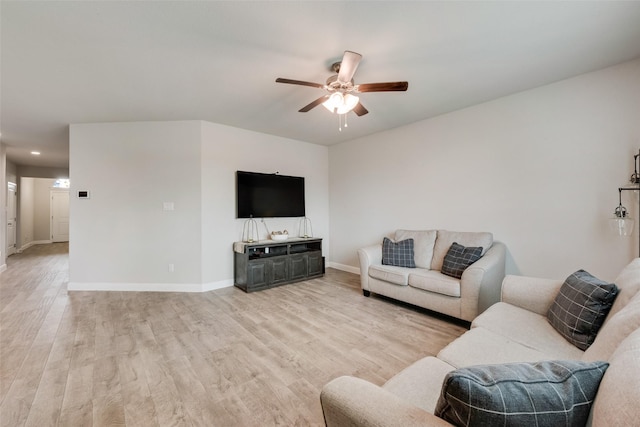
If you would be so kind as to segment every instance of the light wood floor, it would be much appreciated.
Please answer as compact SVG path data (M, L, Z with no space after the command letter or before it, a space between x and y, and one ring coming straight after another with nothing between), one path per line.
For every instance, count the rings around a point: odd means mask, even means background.
M293 426L324 425L318 396L323 385L339 375L353 375L380 384L417 359L434 354L465 331L464 327L380 298L362 296L358 276L328 268L326 277L249 294L233 287L201 294L118 292L67 292L68 270L67 244L37 245L8 259L8 270L0 275L0 425L5 426L97 426L116 425L139 426Z

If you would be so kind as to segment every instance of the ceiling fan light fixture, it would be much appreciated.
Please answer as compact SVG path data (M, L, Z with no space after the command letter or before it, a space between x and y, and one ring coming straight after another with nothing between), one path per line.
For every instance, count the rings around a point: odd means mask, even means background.
M341 108L344 103L344 97L341 92L333 92L329 97L322 105L330 111L333 112L338 109Z
M359 102L359 97L349 94L344 94L340 92L335 92L330 95L329 99L322 104L326 109L333 113L340 114L345 114L349 112L354 109Z
M326 93L297 111L305 113L321 104L332 113L336 114L345 119L346 128L346 113L353 111L358 117L368 114L368 110L361 104L358 96L353 95L354 93L377 92L391 92L406 91L408 87L408 82L404 81L355 84L353 77L362 58L361 54L350 51L345 51L342 60L333 64L331 68L336 74L329 77L324 84L284 78L277 78L275 83L285 83L323 89Z

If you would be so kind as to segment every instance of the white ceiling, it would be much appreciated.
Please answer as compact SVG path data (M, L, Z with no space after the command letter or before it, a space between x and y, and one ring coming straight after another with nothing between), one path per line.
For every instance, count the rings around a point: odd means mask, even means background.
M640 1L581 2L577 1L506 2L486 1L462 2L338 1L283 2L273 1L181 1L177 2L1 1L0 137L7 148L7 158L15 163L39 166L68 166L68 127L69 123L199 119L318 144L332 145L640 57ZM304 114L296 111L323 94L320 89L274 83L277 76L322 83L330 76L329 66L341 58L344 50L359 51L364 57L355 76L355 83L409 80L408 92L361 94L361 101L370 113L360 118L350 113L348 129L338 132L338 118L321 107ZM33 149L43 152L39 159L28 154Z

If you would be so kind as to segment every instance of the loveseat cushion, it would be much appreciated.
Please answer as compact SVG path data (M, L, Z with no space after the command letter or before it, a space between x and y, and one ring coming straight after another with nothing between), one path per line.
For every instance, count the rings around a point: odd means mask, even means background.
M443 274L460 279L464 271L481 257L483 249L482 247L466 247L455 242L453 242L444 259L441 271Z
M562 361L544 361L533 363L521 363L475 366L450 372L445 378L440 397L436 406L435 415L458 426L480 425L521 426L525 425L540 426L583 426L587 421L592 403L595 397L602 378L608 366L607 362L588 362L569 360Z
M404 230L400 229L395 231L395 240L398 241L409 239L414 239L414 258L416 267L421 268L430 269L433 256L434 246L437 235L437 230Z
M416 267L414 257L414 243L413 239L408 239L396 242L386 237L383 239L382 250L382 264L401 267L414 268Z
M377 279L397 285L404 286L408 285L408 281L409 271L414 271L403 267L399 267L384 265L371 265L369 268L368 275L373 278Z
M431 292L453 297L460 297L461 293L461 288L460 281L436 271L420 269L416 269L411 271L408 278L408 282L409 286Z
M483 247L483 254L493 245L493 237L492 233L486 232L456 232L444 230L437 230L437 237L434 248L433 258L431 264L431 269L434 270L441 271L445 256L453 243L456 242L464 246L473 247Z
M583 270L578 270L566 279L548 312L547 317L553 327L570 342L580 349L585 350L592 344L610 309L616 297L618 290L615 284L605 282L595 277Z

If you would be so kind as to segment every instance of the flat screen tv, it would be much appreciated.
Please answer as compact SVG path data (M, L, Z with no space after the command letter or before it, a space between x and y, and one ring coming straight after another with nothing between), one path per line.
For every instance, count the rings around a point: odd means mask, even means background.
M298 177L275 174L271 174L237 171L236 182L237 218L305 217L305 190L304 177Z

